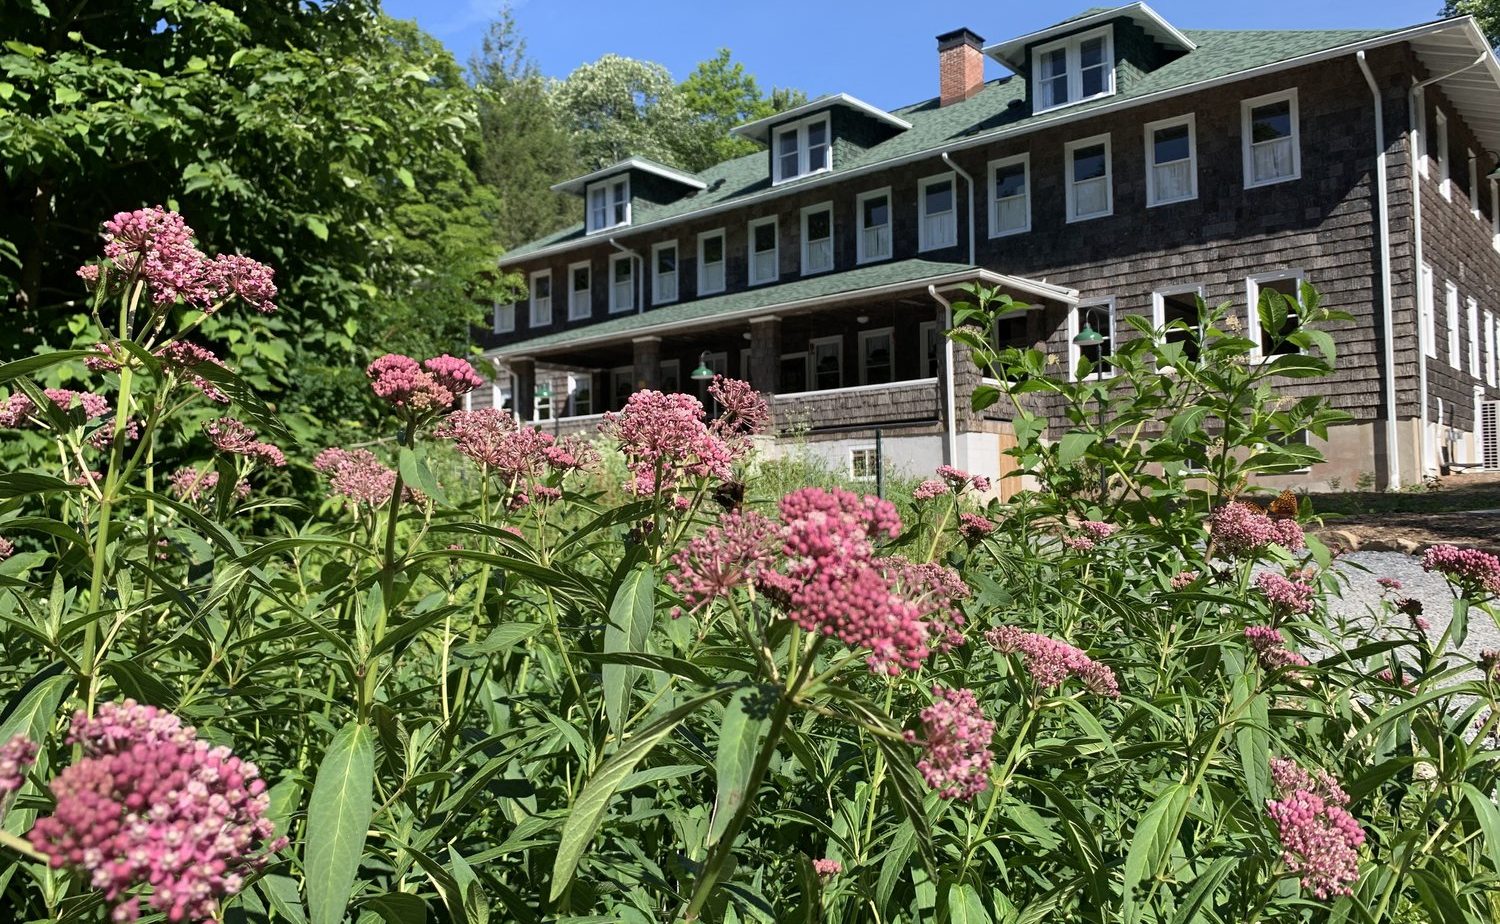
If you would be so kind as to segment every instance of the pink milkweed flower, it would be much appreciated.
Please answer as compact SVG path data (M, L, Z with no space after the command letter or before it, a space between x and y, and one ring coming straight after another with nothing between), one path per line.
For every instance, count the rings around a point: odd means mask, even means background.
M1270 572L1266 572L1259 575L1256 580L1256 585L1262 592L1271 606L1273 611L1280 616L1305 614L1312 611L1315 601L1315 588L1308 583Z
M946 482L955 493L960 493L969 488L982 493L991 489L991 482L987 477L968 473L953 466L944 464L939 466L936 470L937 475Z
M456 397L460 397L483 385L485 380L477 374L468 361L446 354L423 361L422 368L441 386Z
M1287 646L1279 630L1270 626L1251 626L1244 630L1244 637L1264 669L1273 671L1285 668L1309 667L1307 659Z
M959 533L971 545L976 545L995 531L996 524L984 517L969 513L960 513L959 518Z
M771 421L771 410L766 398L748 382L719 375L715 377L707 390L721 408L721 414L714 420L713 429L716 434L729 441L745 438L763 432Z
M1322 769L1310 774L1290 760L1271 758L1271 775L1276 797L1267 801L1267 812L1276 825L1281 843L1283 861L1291 872L1299 877L1303 888L1321 899L1352 894L1350 884L1358 880L1358 851L1365 839L1363 830L1347 809L1350 799L1333 776Z
M227 454L238 455L276 467L284 467L286 462L285 456L279 448L269 443L255 439L258 432L244 423L229 416L204 423L203 430L216 450Z
M232 294L260 313L271 314L277 310L274 300L278 293L274 280L274 270L266 265L246 256L235 254L219 254L203 270L210 282L216 298L222 298Z
M929 479L920 483L913 492L913 499L921 503L950 493L949 485L944 481L936 479Z
M666 582L684 599L688 611L693 611L713 600L727 597L736 587L749 586L774 566L776 549L781 534L777 524L755 512L728 512L721 517L719 522L691 540L671 560L675 570L666 574ZM681 616L681 607L673 610L673 617Z
M316 470L328 476L333 493L365 506L380 507L389 503L397 480L396 472L379 461L371 451L364 449L347 450L330 446L315 457L313 464Z
M137 275L145 283L156 307L179 301L211 313L230 297L237 297L262 314L274 312L277 292L272 268L242 255L221 255L211 260L194 244L194 234L180 214L158 207L118 213L104 224L106 262L122 275ZM97 286L103 276L99 264L80 268L77 275L91 287Z
M1230 501L1217 509L1209 516L1209 531L1217 550L1230 558L1249 557L1262 551L1271 544L1278 544L1290 551L1299 551L1306 546L1301 526L1293 518L1276 519L1248 504L1238 501Z
M1191 586L1199 580L1200 576L1200 572L1193 570L1184 570L1173 576L1171 580L1171 586L1174 591L1181 591Z
M912 731L905 732L907 742L921 745L923 755L917 766L927 784L944 799L968 800L989 788L988 776L993 760L990 745L995 732L995 724L986 718L973 691L969 689L951 689L935 685L931 690L935 701L921 712L922 734L920 738Z
M9 558L14 554L15 548L14 544L9 540L0 536L0 562Z
M1119 697L1118 681L1111 668L1091 658L1083 651L1069 644L1013 626L1000 626L987 631L986 640L1001 654L1022 654L1025 669L1039 688L1045 690L1055 690L1070 678L1077 678L1091 693L1112 698Z
M1451 545L1437 545L1428 549L1423 558L1422 565L1425 571L1443 574L1452 582L1469 593L1485 597L1500 595L1500 557L1472 548L1461 549Z
M23 734L17 734L0 747L0 817L4 816L6 800L25 784L28 770L35 761L38 751L37 745Z
M424 418L446 411L455 402L455 394L441 383L437 377L412 358L398 354L386 354L370 363L366 370L374 394L412 420Z
M219 472L209 469L200 470L192 467L184 467L174 471L169 483L169 490L180 500L194 504L201 499L211 495L216 491L220 479ZM251 487L248 481L241 480L236 483L234 493L241 500L249 496Z
M215 384L194 371L198 367L209 365L221 367L225 366L211 350L185 341L175 341L157 350L156 354L167 368L180 374L182 378L199 391L210 401L220 404L230 404L230 397Z
M811 862L815 873L815 874L822 878L830 878L840 874L844 871L842 863L836 860L828 859L818 859Z
M710 478L724 480L732 476L732 465L748 451L748 444L738 440L728 443L704 423L705 411L700 401L690 395L644 390L630 396L623 411L607 413L599 428L601 434L617 442L632 476L626 488L637 496L664 495L675 502L676 489L690 479Z
M1398 579L1390 577L1378 577L1377 584L1385 591L1396 592L1403 589L1403 583Z

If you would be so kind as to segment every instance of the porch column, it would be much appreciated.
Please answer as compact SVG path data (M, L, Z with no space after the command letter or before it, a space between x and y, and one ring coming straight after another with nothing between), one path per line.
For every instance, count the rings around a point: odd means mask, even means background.
M508 361L514 380L514 389L512 401L515 410L521 422L530 422L533 418L536 379L534 360L527 358L519 358Z
M972 409L972 397L981 379L980 371L972 357L971 350L962 344L954 343L952 349L954 367L952 371L947 368L947 343L940 343L937 364L939 373L938 384L940 405L945 426L951 414L955 422L957 431L961 433L972 430L979 417ZM936 313L936 321L939 331L946 331L948 322L947 311L939 304ZM951 373L953 380L954 408L948 407L948 395L947 382ZM950 464L957 464L957 460L950 460Z
M636 390L658 390L660 386L660 345L661 341L659 337L641 337L633 340L633 376Z
M780 390L781 321L779 317L754 318L750 321L751 337L751 349L749 381L756 390L768 394L775 394Z

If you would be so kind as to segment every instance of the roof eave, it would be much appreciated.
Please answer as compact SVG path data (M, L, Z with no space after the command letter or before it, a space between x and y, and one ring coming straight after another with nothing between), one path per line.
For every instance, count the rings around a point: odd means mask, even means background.
M768 143L770 131L774 126L835 106L846 106L902 131L910 129L912 125L905 120L845 93L839 93L818 98L802 105L759 119L730 128L730 135L746 138L764 144Z
M1022 36L991 44L983 49L985 55L1021 74L1026 66L1026 48L1030 45L1045 41L1052 37L1085 29L1108 20L1131 15L1131 10L1152 22L1165 37L1185 51L1191 51L1197 48L1197 44L1144 2L1137 2L1106 10L1086 17L1054 25Z
M620 173L637 170L664 178L698 191L706 189L707 185L690 174L635 157L631 157L584 175L560 182L549 187L552 191L580 194L589 184Z

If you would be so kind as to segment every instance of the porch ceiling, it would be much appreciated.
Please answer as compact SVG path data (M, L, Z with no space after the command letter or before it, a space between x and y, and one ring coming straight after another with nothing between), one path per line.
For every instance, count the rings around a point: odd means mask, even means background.
M965 283L982 282L1026 301L1047 301L1075 306L1078 291L1048 283L995 273L975 266L913 259L874 265L670 305L592 325L581 326L492 350L486 354L493 359L547 358L613 343L627 343L635 337L686 334L760 316L788 316L860 301L926 293L929 285L948 292Z
M1446 77L1437 83L1489 152L1500 153L1500 64L1473 20L1466 17L1452 21L1451 27L1427 33L1412 39L1409 43L1432 77Z

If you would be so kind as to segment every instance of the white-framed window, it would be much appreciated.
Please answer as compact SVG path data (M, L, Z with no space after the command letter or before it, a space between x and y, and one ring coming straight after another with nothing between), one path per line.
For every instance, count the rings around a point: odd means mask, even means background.
M1491 387L1497 387L1497 332L1495 315L1487 309L1484 313L1485 341L1485 379Z
M1065 161L1068 172L1066 188L1067 222L1074 222L1111 215L1113 211L1112 189L1111 143L1109 133L1066 143Z
M1036 89L1034 111L1039 112L1115 93L1114 58L1112 43L1112 27L1106 26L1034 48L1032 52L1033 84Z
M660 305L674 302L679 298L678 273L678 247L676 241L655 244L652 249L653 285L653 305Z
M922 179L918 186L919 252L957 246L957 217L955 177L951 172Z
M1201 314L1199 305L1205 295L1202 283L1161 289L1153 292L1153 327L1159 329L1179 320L1185 326L1165 332L1164 343L1181 343L1183 356L1194 360L1199 357L1203 332Z
M1490 180L1492 236L1492 244L1496 250L1500 252L1500 178Z
M723 292L726 286L725 258L726 254L726 241L725 232L722 228L700 234L698 240L698 297Z
M1146 175L1148 207L1197 199L1197 171L1195 113L1187 115L1150 123L1145 128Z
M592 313L592 290L591 285L592 271L590 262L580 262L569 265L569 308L568 317L570 321L588 319Z
M778 128L774 132L772 146L774 170L774 184L830 170L832 157L829 114L824 113L806 120Z
M919 343L921 347L921 353L919 358L920 374L922 378L931 378L936 376L941 364L943 334L934 320L919 324Z
M805 276L829 271L834 268L833 235L833 210L831 202L805 207L801 212L801 274Z
M832 389L842 387L843 383L842 350L843 338L837 336L809 340L808 360L811 368L811 387L815 390Z
M1461 369L1460 302L1457 286L1451 281L1446 281L1445 286L1445 300L1448 340L1448 364L1456 370Z
M493 306L493 315L492 320L493 332L497 334L514 332L516 312L514 303L505 304L497 302Z
M857 197L856 210L858 219L857 262L861 264L890 258L892 254L892 223L891 190L887 188L863 193Z
M1115 324L1116 300L1111 296L1080 304L1069 316L1067 335L1069 348L1068 374L1070 379L1076 379L1080 358L1087 357L1093 367L1087 379L1096 379L1113 375L1113 371L1106 358L1113 353L1116 333ZM1082 347L1074 343L1074 338L1086 327L1091 328L1103 338L1097 346Z
M594 233L631 224L631 205L629 175L596 182L587 187L588 216L587 233Z
M1419 338L1424 354L1433 358L1437 358L1436 332L1435 277L1431 266L1424 263L1421 268L1420 273L1418 296L1419 306Z
M752 286L776 281L779 275L779 243L778 222L775 215L749 222L747 235L748 259L748 284Z
M989 236L993 238L1027 232L1031 227L1031 215L1029 191L1029 153L989 162L989 175L990 213Z
M1442 110L1438 109L1435 113L1432 138L1428 149L1435 154L1440 193L1451 202L1452 194L1452 180L1448 125L1448 118Z
M887 384L894 380L894 332L892 327L859 331L858 341L859 349L859 384Z
M668 394L682 391L681 361L677 359L661 360L659 366L659 390Z
M809 354L805 351L783 354L780 358L780 392L788 394L809 391Z
M569 415L574 416L585 416L593 413L592 387L592 375L584 373L579 375L570 375L568 380L570 391L570 400Z
M634 258L631 254L618 253L610 257L609 312L614 313L632 311L635 307L635 265Z
M1301 286L1306 276L1300 268L1253 275L1246 280L1248 313L1247 335L1256 345L1251 356L1295 354L1301 352L1298 347L1283 340L1280 344L1272 345L1273 333L1262 329L1258 307L1263 292L1268 290L1277 292L1289 302L1288 317L1279 335L1284 337L1295 331L1300 321L1295 309L1299 304Z
M552 321L552 282L550 269L532 272L530 279L530 314L529 323L532 328L550 325Z
M852 479L862 481L874 480L877 474L878 461L877 450L873 447L856 447L850 449L850 461L849 472Z
M1476 153L1471 148L1467 153L1468 179L1468 188L1471 213L1476 220L1483 220L1483 215L1480 205L1479 165Z
M1300 133L1297 89L1288 90L1242 101L1242 127L1244 183L1246 189L1294 180L1300 177Z
M1477 300L1471 297L1467 301L1467 312L1466 316L1468 337L1468 370L1471 377L1478 379L1481 375L1480 362L1480 315Z

